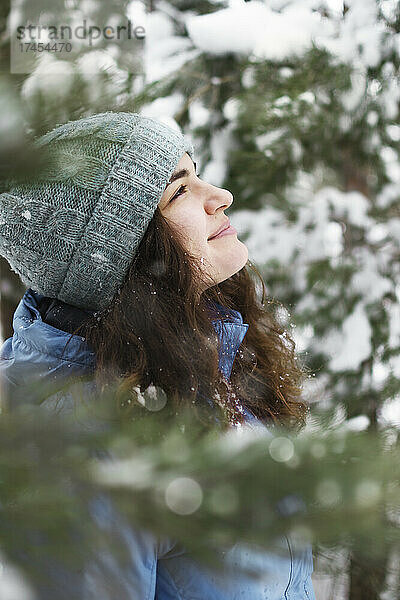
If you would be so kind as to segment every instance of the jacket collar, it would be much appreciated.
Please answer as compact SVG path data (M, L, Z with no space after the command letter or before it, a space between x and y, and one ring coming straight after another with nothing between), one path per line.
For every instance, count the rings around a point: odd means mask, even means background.
M29 288L23 296L14 314L13 320L14 336L5 341L0 352L0 358L3 363L2 370L6 366L3 361L8 361L8 368L17 367L16 373L22 373L22 366L33 368L32 365L46 364L50 361L55 368L48 370L53 374L55 370L73 374L85 374L93 369L95 365L95 354L90 351L83 337L66 332L43 321L39 308L39 304L44 297L33 290ZM219 349L219 368L225 377L229 379L237 351L248 329L248 324L243 323L242 315L238 311L213 303L214 309L217 313L217 317L211 320L220 342ZM55 366L58 361L60 366ZM43 376L48 374L44 371Z
M14 332L13 339L52 357L65 360L82 365L92 365L94 361L94 353L90 351L82 336L74 335L71 339L71 334L46 323L42 319L39 309L39 303L40 299L45 297L29 288L25 293L16 309L13 319L13 326ZM65 345L70 338L67 348L63 352Z
M218 304L214 303L220 317L212 320L213 326L219 338L219 369L228 381L229 380L236 355L241 344L247 332L249 325L243 322L242 316L240 312L233 309L229 309Z
M0 377L5 386L5 391L10 385L17 400L21 389L23 401L28 401L31 395L31 385L32 379L39 382L45 397L58 391L71 376L89 376L95 365L95 358L94 353L90 352L83 338L75 335L71 338L70 334L43 322L38 307L39 294L28 288L20 301L14 314L13 321L14 334L4 342L0 350ZM33 399L37 400L35 392Z

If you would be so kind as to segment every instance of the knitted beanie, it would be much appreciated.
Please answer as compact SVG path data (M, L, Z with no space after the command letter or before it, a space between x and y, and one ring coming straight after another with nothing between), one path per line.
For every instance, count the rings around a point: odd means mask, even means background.
M171 176L182 155L186 152L194 159L194 149L189 139L181 133L156 120L135 113L119 112L106 112L63 124L33 142L37 149L43 148L47 156L45 169L35 181L13 183L9 191L0 194L0 254L4 257L26 286L41 294L87 310L101 310L109 304L121 284Z

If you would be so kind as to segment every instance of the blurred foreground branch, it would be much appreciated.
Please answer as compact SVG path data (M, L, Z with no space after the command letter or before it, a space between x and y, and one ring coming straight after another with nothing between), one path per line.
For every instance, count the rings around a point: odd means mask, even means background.
M11 410L4 412L0 419L1 549L10 560L22 567L31 579L38 578L42 557L53 557L71 568L81 568L99 543L112 549L114 542L97 529L89 509L91 500L105 494L131 524L180 541L195 558L217 567L221 549L238 542L253 543L264 549L272 548L278 536L288 533L294 542L330 546L341 544L368 557L379 557L389 544L398 545L400 540L398 524L400 457L396 431L392 428L375 432L355 432L343 427L329 428L316 424L296 436L282 428L270 430L260 425L225 431L194 418L194 409L177 410L162 398L162 390L151 387L142 396L142 403L133 401L128 409L116 411L115 394L111 389L88 400L79 385L50 400L36 396L36 402L23 403L19 393Z

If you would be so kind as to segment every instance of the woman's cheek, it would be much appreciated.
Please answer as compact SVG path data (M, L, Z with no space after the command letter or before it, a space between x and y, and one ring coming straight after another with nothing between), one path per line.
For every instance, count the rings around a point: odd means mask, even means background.
M203 251L205 246L207 242L207 238L206 233L203 229L203 224L199 215L196 215L196 213L186 214L182 224L182 228L186 233L187 236L190 241L192 248L196 248Z
M184 245L188 252L196 254L203 253L205 244L202 240L195 222L191 221L191 222L180 220L180 222L176 223L176 228L178 232L182 236Z

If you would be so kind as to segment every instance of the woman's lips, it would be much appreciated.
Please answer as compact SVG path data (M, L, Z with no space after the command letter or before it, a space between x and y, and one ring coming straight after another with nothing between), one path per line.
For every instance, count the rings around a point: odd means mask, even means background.
M235 228L231 225L229 227L225 229L217 235L211 238L209 238L209 241L216 239L217 239L226 235L237 234L237 232Z

